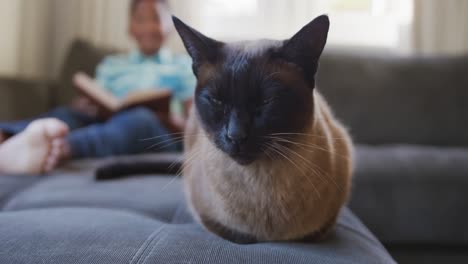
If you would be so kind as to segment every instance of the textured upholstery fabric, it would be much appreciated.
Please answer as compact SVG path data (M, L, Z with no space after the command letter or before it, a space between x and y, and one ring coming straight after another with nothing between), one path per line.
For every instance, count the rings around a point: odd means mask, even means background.
M386 144L399 143L450 146L468 146L468 123L465 119L468 115L468 56L462 57L403 57L358 53L351 53L335 51L324 54L318 75L318 86L336 114L350 129L354 139L359 143L378 144Z
M12 197L16 195L22 191L22 190L27 188L31 186L41 179L34 177L14 177L2 175L0 181L0 206L3 207L8 201Z
M357 164L354 179L353 192L350 207L379 238L388 243L416 244L422 242L435 245L468 245L468 230L465 226L468 221L468 201L466 193L468 189L468 148L449 148L406 145L384 146L362 146L357 147Z
M91 170L79 173L62 173L31 182L30 178L0 176L0 182L3 204L0 214L0 263L97 263L102 264L113 263L269 263L395 263L384 248L347 208L342 211L336 229L329 239L319 244L291 243L264 243L248 245L237 245L224 240L206 231L192 220L184 202L180 179L167 176L137 177L125 180L95 183ZM15 190L7 191L5 186L9 186Z

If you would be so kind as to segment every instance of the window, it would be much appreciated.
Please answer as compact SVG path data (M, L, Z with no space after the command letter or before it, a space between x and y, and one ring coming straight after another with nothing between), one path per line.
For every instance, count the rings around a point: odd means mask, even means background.
M197 21L199 29L208 35L225 40L231 40L266 38L284 39L289 37L316 16L325 13L329 15L332 23L329 36L329 43L337 45L370 46L393 48L397 48L407 42L407 34L412 18L412 1L406 0L235 0L199 0L196 5L199 9Z

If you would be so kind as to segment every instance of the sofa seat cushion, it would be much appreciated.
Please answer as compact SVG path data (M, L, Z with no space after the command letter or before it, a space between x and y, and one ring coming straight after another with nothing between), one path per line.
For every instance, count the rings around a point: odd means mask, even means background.
M2 175L0 178L0 207L2 207L11 199L21 193L21 191L30 187L34 184L41 180L37 177L20 177L16 176Z
M300 263L395 263L379 242L348 209L344 209L341 213L335 230L327 240L318 244L294 243L263 243L248 245L233 244L206 231L198 224L194 222L186 206L181 186L181 180L172 176L145 176L116 181L102 182L95 182L91 170L78 173L72 172L41 178L38 182L20 189L16 194L10 194L0 213L0 263L113 263ZM0 187L5 180L9 177L0 177Z
M4 206L3 210L22 210L42 208L69 207L105 208L109 209L131 211L150 216L163 221L169 221L173 214L177 206L183 199L182 188L179 180L174 180L174 176L158 177L136 177L118 181L96 182L95 181L90 170L87 175L71 173L66 176L58 175L48 177L30 187L27 191L24 191L11 198Z
M386 243L421 243L454 245L452 244L468 245L468 229L464 227L468 220L468 149L419 146L408 145L369 146L359 145L356 150L357 161L350 207L377 236Z

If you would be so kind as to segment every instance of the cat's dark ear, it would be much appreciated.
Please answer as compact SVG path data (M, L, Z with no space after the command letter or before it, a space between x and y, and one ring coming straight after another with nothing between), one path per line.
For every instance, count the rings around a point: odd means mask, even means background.
M318 66L318 62L326 43L330 24L329 19L327 15L323 15L316 18L304 27L290 39L284 42L281 52L283 59L284 59L301 67L304 72L306 77L312 86L313 88L315 84L315 76Z
M187 25L175 16L172 16L173 21L174 25L182 40L187 51L193 60L193 69L196 76L199 68L203 65L209 63L214 64L217 60L219 56L221 48L224 44L220 42L205 36L201 33Z

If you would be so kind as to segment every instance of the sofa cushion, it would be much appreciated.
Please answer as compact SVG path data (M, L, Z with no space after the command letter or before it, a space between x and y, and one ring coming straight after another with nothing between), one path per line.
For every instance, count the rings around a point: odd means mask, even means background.
M465 225L468 221L468 201L467 197L468 183L468 149L415 146L404 145L386 146L361 146L357 146L357 164L354 179L350 207L377 236L386 243L400 244L422 243L436 245L468 245L468 229Z
M55 93L55 103L58 105L66 105L73 99L76 94L76 91L73 87L73 76L78 72L82 72L86 73L90 76L94 76L96 66L108 55L109 55L118 51L116 49L103 47L97 47L86 41L78 39L71 44L63 64L59 78L59 85Z
M300 243L263 243L248 245L238 245L222 239L206 231L198 224L194 222L184 202L180 179L169 176L146 176L112 182L95 182L91 170L78 174L74 172L46 177L28 188L24 188L15 196L10 197L0 212L0 263L113 263L300 263L395 263L384 248L348 209L344 209L341 213L335 230L328 239L321 243L314 244ZM6 178L0 177L0 187Z
M329 51L322 58L318 76L318 87L332 107L337 116L349 127L354 138L357 142L370 144L386 144L399 143L450 146L468 146L468 123L465 119L468 115L468 72L468 56L460 57L399 57L395 55L337 51Z
M116 181L96 182L91 171L86 172L74 173L69 174L65 177L61 175L57 175L45 178L24 191L9 199L2 209L7 210L24 210L41 208L62 207L75 207L104 208L129 211L147 215L165 221L169 221L174 214L177 206L183 198L181 190L180 181L173 176L161 177L135 177L120 181Z
M192 222L184 224L175 224L164 222L141 215L117 210L67 207L67 208L34 209L22 211L5 212L0 214L0 232L2 236L0 243L0 262L12 264L29 263L98 263L102 264L135 263L256 263L344 263L395 263L380 244L359 222L347 209L343 212L335 232L327 241L318 244L284 243L267 243L248 245L237 245L208 233L200 226Z
M0 178L0 207L4 207L7 202L11 199L21 193L21 191L29 188L41 180L37 177L32 177L26 176L22 177L14 176L2 175Z
M27 118L44 112L48 110L52 104L51 99L52 84L46 82L9 78L0 78L0 122L9 121Z

